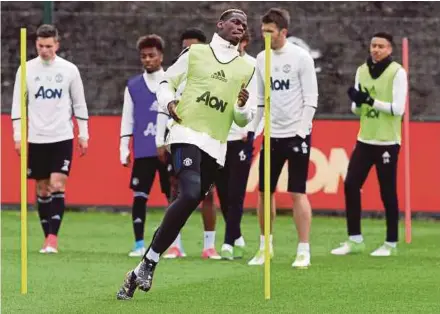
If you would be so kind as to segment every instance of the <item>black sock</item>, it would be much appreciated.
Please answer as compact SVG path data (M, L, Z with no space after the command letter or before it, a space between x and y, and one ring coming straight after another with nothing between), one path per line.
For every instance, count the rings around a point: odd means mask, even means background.
M134 196L132 210L132 220L134 233L136 242L144 239L144 231L146 215L146 210L147 194L142 192L134 192Z
M38 212L40 220L41 225L45 235L45 239L51 232L51 223L50 225L51 209L52 197L50 196L39 196L37 197L38 205Z
M51 234L58 235L65 209L65 196L64 192L56 192L52 193L52 215L50 220L52 231L51 229Z

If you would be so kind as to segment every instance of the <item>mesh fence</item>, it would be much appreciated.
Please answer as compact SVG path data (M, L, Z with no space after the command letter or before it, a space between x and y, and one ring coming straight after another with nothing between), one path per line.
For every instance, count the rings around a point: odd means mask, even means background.
M318 115L322 117L351 117L346 90L353 83L356 69L367 57L370 36L375 32L384 30L393 34L397 44L394 51L395 60L401 62L401 42L403 37L408 37L410 42L410 94L412 119L425 120L440 119L440 105L436 104L440 96L440 60L440 3L433 2L227 2L54 2L54 24L59 28L61 35L61 46L59 55L78 65L85 85L86 97L91 114L121 114L124 87L128 78L141 71L135 44L138 37L150 33L155 33L163 37L167 45L164 62L165 69L180 51L179 35L186 27L200 27L210 36L215 32L215 22L223 10L234 7L246 10L253 39L247 51L255 57L263 48L260 29L260 16L271 7L284 7L291 13L290 40L309 49L315 59L320 93ZM35 29L43 22L43 4L38 2L1 2L1 30L2 52L1 58L2 112L9 113L15 74L19 64L19 27L27 27L30 35L28 42L28 58L35 57L34 38Z

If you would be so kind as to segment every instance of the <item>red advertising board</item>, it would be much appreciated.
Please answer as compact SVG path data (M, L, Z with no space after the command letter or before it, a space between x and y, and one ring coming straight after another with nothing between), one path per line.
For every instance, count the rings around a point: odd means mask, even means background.
M66 197L67 205L130 206L132 195L128 187L129 183L130 170L121 166L119 162L119 140L120 116L93 116L90 120L90 132L89 153L84 157L80 157L76 148L72 165L72 171L68 183ZM358 129L358 121L316 120L314 126L309 176L307 189L313 209L344 210L344 200L343 181L345 177L350 156L355 143ZM410 145L411 157L410 169L411 179L411 206L413 211L432 212L440 212L440 195L438 191L440 170L438 159L440 155L440 123L428 123L410 122L411 141ZM14 151L13 146L11 121L9 115L1 115L1 204L18 204L20 200L20 159ZM365 210L383 210L375 172L373 168L362 192L362 201ZM248 183L245 208L255 208L257 203L259 147L261 142L259 137ZM276 198L278 208L291 208L292 202L290 195L286 193L287 171L285 166L280 178ZM404 167L403 152L399 160L398 191L401 211L404 207ZM150 206L166 206L166 199L160 192L159 186L156 179L149 201ZM29 201L34 202L34 183L29 181Z

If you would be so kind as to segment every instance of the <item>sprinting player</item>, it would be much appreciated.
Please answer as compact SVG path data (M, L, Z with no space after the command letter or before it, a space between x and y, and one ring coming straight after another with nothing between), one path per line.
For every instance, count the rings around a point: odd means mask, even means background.
M249 84L255 69L251 64L240 56L237 47L247 27L247 17L243 11L232 9L223 13L217 23L217 31L209 45L193 45L167 71L158 93L159 104L165 105L174 122L171 127L168 142L171 146L173 162L179 185L179 194L176 200L169 206L148 250L137 267L127 273L124 282L117 295L117 299L131 299L137 287L146 292L151 288L155 269L161 255L171 244L192 213L213 185L219 167L223 166L225 161L227 137L233 121L239 126L244 127L253 119L255 110L252 106L246 105L249 95L245 87ZM183 80L187 82L180 101L175 100L176 90Z

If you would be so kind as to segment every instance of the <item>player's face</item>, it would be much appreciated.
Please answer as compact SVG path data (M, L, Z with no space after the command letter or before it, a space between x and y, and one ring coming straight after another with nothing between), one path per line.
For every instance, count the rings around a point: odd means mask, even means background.
M231 43L231 44L236 45L240 42L247 28L247 18L243 14L237 13L232 13L228 20L218 22L217 26L219 29L218 34L223 38Z
M54 58L57 51L59 47L59 42L53 37L46 38L38 37L36 41L36 47L38 54L43 60L48 61L52 60Z
M163 54L155 47L149 47L147 48L143 48L140 52L140 56L141 62L147 72L150 73L158 71L161 67L161 66L163 59Z
M379 62L389 56L392 52L392 47L389 41L385 38L373 37L370 44L370 53L371 57L374 62Z
M192 38L187 38L189 39L184 39L182 42L182 49L184 49L191 46L193 44L198 44L200 43L198 39Z
M264 33L270 33L271 35L271 48L275 50L280 48L283 44L287 34L287 30L286 29L282 29L280 30L275 23L263 23L261 29L263 37L264 37Z

